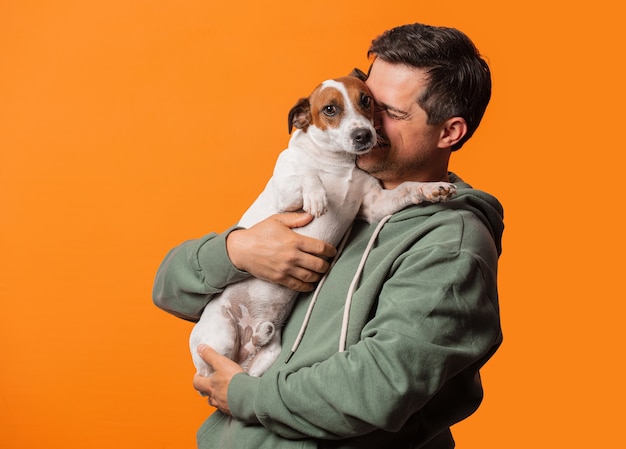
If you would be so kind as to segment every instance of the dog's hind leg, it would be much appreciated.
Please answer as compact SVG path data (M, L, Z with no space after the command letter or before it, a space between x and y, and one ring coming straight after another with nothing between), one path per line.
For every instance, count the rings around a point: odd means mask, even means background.
M259 376L269 369L279 356L281 351L281 336L280 331L275 331L270 340L267 344L260 348L248 365L248 373L252 376L258 377Z
M252 360L261 349L270 342L276 331L275 325L270 321L265 321L253 327L252 326L242 327L240 321L239 325L240 341L241 342L238 356L236 360L247 372Z
M210 346L219 353L229 358L233 359L238 345L238 330L231 313L229 313L228 308L221 297L210 302L206 307L200 319L193 329L190 336L190 348L194 364L199 374L206 377L212 374L213 370L209 365L205 363L197 352L198 345L202 344L206 344Z
M273 336L276 330L275 325L270 321L266 321L259 324L254 332L253 339L255 346L260 347L267 345Z

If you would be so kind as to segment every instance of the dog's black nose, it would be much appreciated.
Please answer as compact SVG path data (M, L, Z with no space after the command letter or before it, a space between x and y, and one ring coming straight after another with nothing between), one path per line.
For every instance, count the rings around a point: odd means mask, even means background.
M353 149L358 152L362 152L370 149L375 143L374 138L372 131L366 128L360 128L354 130L351 134L353 145Z
M371 142L372 138L372 133L369 129L365 128L361 128L353 131L351 136L354 142L358 144L368 144Z

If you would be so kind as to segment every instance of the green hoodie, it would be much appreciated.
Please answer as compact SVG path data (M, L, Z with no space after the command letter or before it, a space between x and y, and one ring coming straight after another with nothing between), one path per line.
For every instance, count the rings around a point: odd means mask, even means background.
M501 205L494 197L474 189L451 173L452 182L457 185L458 194L448 202L409 207L393 215L381 229L367 258L358 284L350 302L345 352L339 349L346 296L376 225L356 220L346 246L320 291L296 352L289 358L292 346L301 328L313 294L300 294L283 332L283 352L275 364L259 379L240 373L232 379L228 393L232 419L216 411L198 431L199 448L285 449L290 448L450 448L455 446L448 427L475 412L483 397L478 369L492 356L502 341L496 280L503 228ZM224 243L229 231L184 243L170 252L159 269L154 288L154 303L176 316L197 321L205 304L227 285L248 276L231 265Z

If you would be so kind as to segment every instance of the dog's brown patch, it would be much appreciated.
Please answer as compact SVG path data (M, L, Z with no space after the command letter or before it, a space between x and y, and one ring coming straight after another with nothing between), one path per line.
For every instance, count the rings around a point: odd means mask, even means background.
M336 79L345 85L350 99L353 105L355 105L356 110L371 121L373 121L375 108L373 99L370 91L365 82L353 76Z
M292 108L289 113L288 118L288 128L290 135L294 127L306 131L311 121L311 114L309 102L309 98L301 98Z
M339 127L346 111L345 98L340 90L332 86L326 86L322 83L316 87L309 97L300 99L289 112L288 118L289 134L294 127L306 131L311 124L322 130ZM355 76L346 76L334 80L345 85L349 100L357 112L365 116L368 120L373 121L374 113L374 103L369 90L364 82Z
M310 95L311 115L312 123L318 128L325 131L329 128L336 128L340 125L342 118L345 114L346 105L342 93L337 89L331 86L325 87L321 85Z
M337 88L330 86L323 87L323 84L316 88L309 98L311 122L317 127L322 130L339 127L347 109L344 96ZM374 103L369 90L363 81L355 77L348 76L335 79L335 81L342 83L346 88L349 100L357 112L363 115L371 121L374 116Z

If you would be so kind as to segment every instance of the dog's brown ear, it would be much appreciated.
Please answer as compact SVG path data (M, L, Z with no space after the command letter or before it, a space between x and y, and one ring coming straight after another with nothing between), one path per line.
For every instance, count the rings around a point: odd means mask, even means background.
M291 110L290 110L288 118L289 133L291 134L293 127L300 129L306 130L311 121L310 104L308 98L301 98Z
M359 69L355 67L349 75L350 76L355 77L365 82L367 80L368 76L368 75Z

